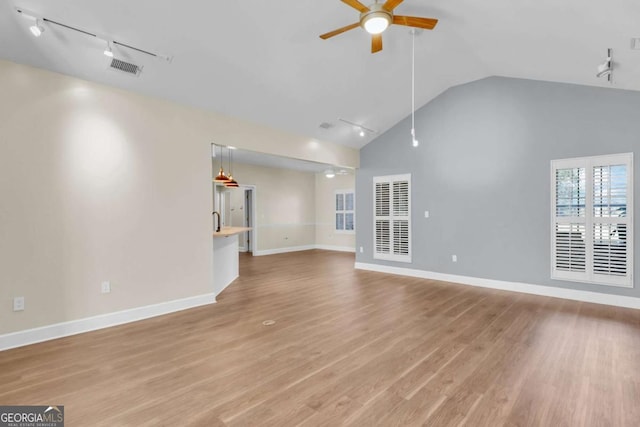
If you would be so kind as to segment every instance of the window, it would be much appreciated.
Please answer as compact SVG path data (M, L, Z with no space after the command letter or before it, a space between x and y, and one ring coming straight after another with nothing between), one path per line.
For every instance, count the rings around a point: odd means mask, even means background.
M335 217L335 228L337 232L355 233L355 198L353 190L342 190L340 191L336 191L335 198L336 203L335 208L336 212Z
M411 253L410 236L411 232L410 211L410 186L411 174L390 176L374 177L373 181L374 201L374 258L379 259L403 262L411 262Z
M632 212L633 203L632 198L632 154L615 155L573 159L557 160L552 163L552 278L566 280L625 287L633 287L632 262L633 257Z

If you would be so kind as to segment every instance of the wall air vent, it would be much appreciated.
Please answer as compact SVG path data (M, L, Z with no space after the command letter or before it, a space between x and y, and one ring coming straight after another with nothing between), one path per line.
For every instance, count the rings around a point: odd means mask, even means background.
M116 70L129 74L136 76L138 76L143 69L137 65L114 58L113 58L110 64L110 68Z

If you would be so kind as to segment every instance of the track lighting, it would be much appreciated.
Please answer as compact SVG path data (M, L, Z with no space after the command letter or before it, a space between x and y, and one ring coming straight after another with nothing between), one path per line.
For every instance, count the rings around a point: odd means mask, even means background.
M48 26L56 26L61 29L78 33L106 42L108 47L104 50L104 54L109 57L113 57L112 45L117 45L121 48L127 49L168 62L172 62L172 56L156 53L119 41L114 40L113 37L79 28L70 25L65 23L56 21L27 10L17 7L16 12L25 18L35 23L28 28L35 37L40 37L45 30L41 23L46 22Z
M596 77L598 78L607 77L607 79L610 83L612 80L613 63L612 60L612 49L608 49L607 53L607 57L603 63L598 66L597 71Z
M44 27L42 27L40 19L36 19L36 22L29 28L32 34L36 37L40 37L44 31Z
M113 58L114 55L112 50L111 43L112 42L107 42L107 47L104 51L104 55L108 57Z
M378 132L374 130L366 127L362 124L353 122L342 118L338 118L338 120L348 125L352 126L354 131L357 132L360 137L364 137L368 134L375 134Z

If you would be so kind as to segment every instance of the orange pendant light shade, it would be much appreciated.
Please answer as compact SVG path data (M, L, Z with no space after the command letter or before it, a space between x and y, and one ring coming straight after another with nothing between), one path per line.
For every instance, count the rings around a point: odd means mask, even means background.
M230 181L230 178L225 175L223 168L220 168L218 176L217 175L214 179L215 182L226 183Z

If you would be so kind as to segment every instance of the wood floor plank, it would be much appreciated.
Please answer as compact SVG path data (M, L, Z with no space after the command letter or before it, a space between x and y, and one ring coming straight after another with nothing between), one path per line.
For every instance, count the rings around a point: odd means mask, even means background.
M429 426L463 425L472 426L640 426L640 311L355 270L353 255L319 250L263 257L241 256L241 276L218 297L217 304L0 353L0 404L64 404L69 426L151 426L166 425L215 426L338 426L342 425ZM274 326L261 325L267 319L277 320Z

